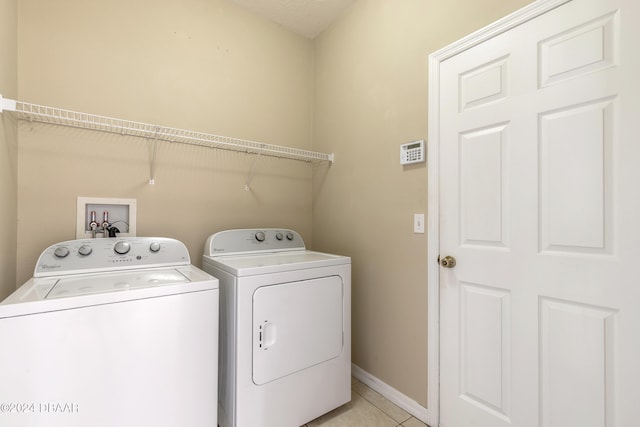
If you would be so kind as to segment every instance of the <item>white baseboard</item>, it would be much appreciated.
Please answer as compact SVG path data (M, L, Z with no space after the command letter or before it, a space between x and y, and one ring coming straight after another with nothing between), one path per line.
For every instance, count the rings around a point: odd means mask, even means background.
M364 370L356 365L352 363L352 376L383 396L418 419L425 423L428 423L430 419L429 410L421 405L417 402Z

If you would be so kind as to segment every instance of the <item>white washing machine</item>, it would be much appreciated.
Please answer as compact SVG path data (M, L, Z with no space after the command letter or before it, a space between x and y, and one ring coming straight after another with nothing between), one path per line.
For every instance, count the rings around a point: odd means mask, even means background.
M203 269L220 280L219 422L220 427L297 427L351 400L351 261L349 257L327 254L306 250L302 238L295 231L283 229L263 229L259 230L229 230L214 234L206 241L203 258Z
M0 426L7 427L167 426L213 427L217 420L217 390L218 280L191 265L187 248L180 242L171 238L130 238L77 240L62 242L46 249L39 257L33 277L0 304Z

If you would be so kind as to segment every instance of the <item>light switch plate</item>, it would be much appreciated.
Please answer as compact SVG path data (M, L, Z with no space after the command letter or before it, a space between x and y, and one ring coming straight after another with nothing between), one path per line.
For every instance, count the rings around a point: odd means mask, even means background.
M424 214L414 214L414 233L423 233L425 232L424 223Z

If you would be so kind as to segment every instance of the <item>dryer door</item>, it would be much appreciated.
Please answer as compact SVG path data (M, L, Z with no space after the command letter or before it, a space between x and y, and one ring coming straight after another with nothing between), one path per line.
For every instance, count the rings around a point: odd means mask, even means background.
M340 275L261 287L255 291L253 299L254 338L253 353L253 380L255 384L261 385L339 356L343 347L343 284Z

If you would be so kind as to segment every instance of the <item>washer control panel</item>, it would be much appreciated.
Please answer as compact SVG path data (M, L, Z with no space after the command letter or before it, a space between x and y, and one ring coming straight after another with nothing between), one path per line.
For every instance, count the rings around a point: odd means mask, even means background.
M244 253L263 252L274 252L296 250L305 250L305 245L303 239L297 232L287 229L235 229L219 232L214 234L209 237L205 245L204 255L212 256Z
M129 237L127 238L106 238L73 240L61 242L51 246L44 250L40 256L35 268L34 277L52 276L65 274L82 273L163 266L190 265L190 259L188 251L183 243L175 239L150 237Z

